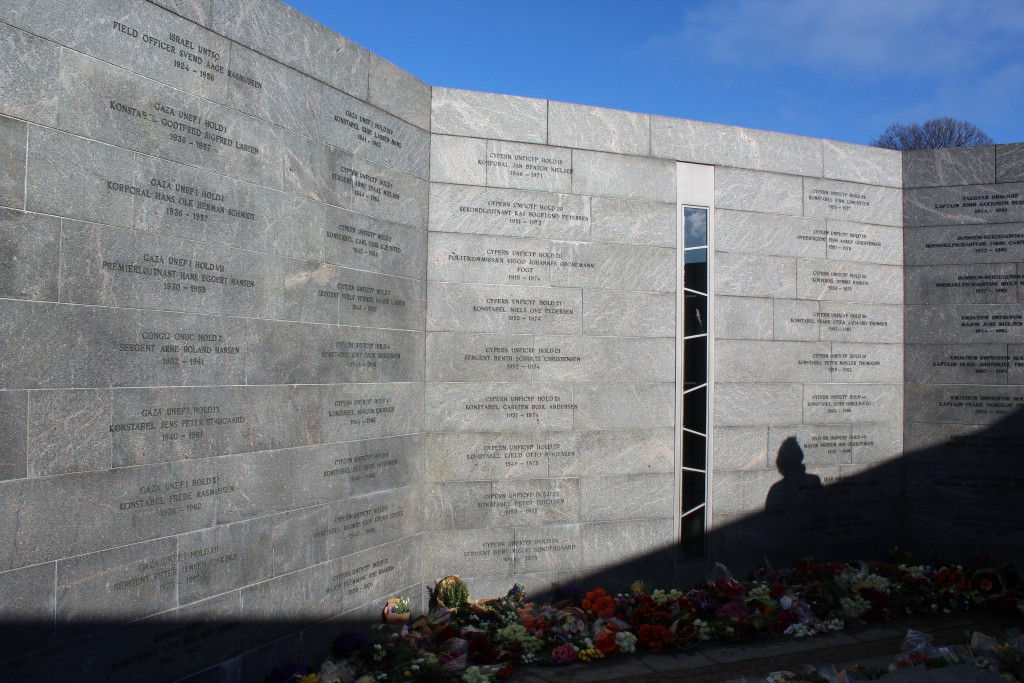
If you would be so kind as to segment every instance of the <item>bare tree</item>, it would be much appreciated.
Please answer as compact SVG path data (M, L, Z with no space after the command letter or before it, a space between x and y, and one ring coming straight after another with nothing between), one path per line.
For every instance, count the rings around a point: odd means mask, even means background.
M987 145L993 144L992 138L971 123L949 117L941 117L926 121L924 124L909 124L893 123L876 139L871 142L872 146L902 151Z

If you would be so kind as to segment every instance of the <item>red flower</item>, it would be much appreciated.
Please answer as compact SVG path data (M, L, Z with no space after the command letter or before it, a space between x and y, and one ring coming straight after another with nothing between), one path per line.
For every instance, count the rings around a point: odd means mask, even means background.
M672 634L666 627L659 624L644 624L638 629L636 634L639 644L645 648L653 652L659 652L663 647L671 642L672 638Z
M615 612L615 603L613 598L607 595L603 588L598 588L585 594L582 604L583 608L594 613L599 617L605 619L611 617Z
M616 642L616 631L618 630L613 627L604 627L598 631L595 637L595 646L602 654L607 655L618 652L618 646Z

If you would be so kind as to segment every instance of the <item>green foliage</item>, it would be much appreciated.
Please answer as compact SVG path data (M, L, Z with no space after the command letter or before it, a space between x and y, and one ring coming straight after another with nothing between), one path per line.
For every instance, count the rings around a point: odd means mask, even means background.
M449 576L442 580L437 587L437 600L449 609L456 609L465 604L469 598L469 590L467 585L457 576Z

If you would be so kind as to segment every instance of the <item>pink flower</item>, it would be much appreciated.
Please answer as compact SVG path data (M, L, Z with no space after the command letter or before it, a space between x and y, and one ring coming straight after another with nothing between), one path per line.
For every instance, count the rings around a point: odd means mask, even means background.
M554 663L565 663L575 661L577 657L578 649L571 643L566 643L555 648L551 653L552 659Z

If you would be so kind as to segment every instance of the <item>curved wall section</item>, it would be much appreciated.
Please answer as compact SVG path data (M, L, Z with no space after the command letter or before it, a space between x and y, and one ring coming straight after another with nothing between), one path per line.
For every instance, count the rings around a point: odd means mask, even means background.
M263 678L266 664L300 642L313 653L334 636L314 624L372 614L382 597L401 591L420 600L420 546L430 89L393 66L277 2L155 4L93 1L0 4L0 178L0 317L4 347L1 371L0 594L4 596L3 679L49 661L93 680L174 680L240 655L245 680Z

